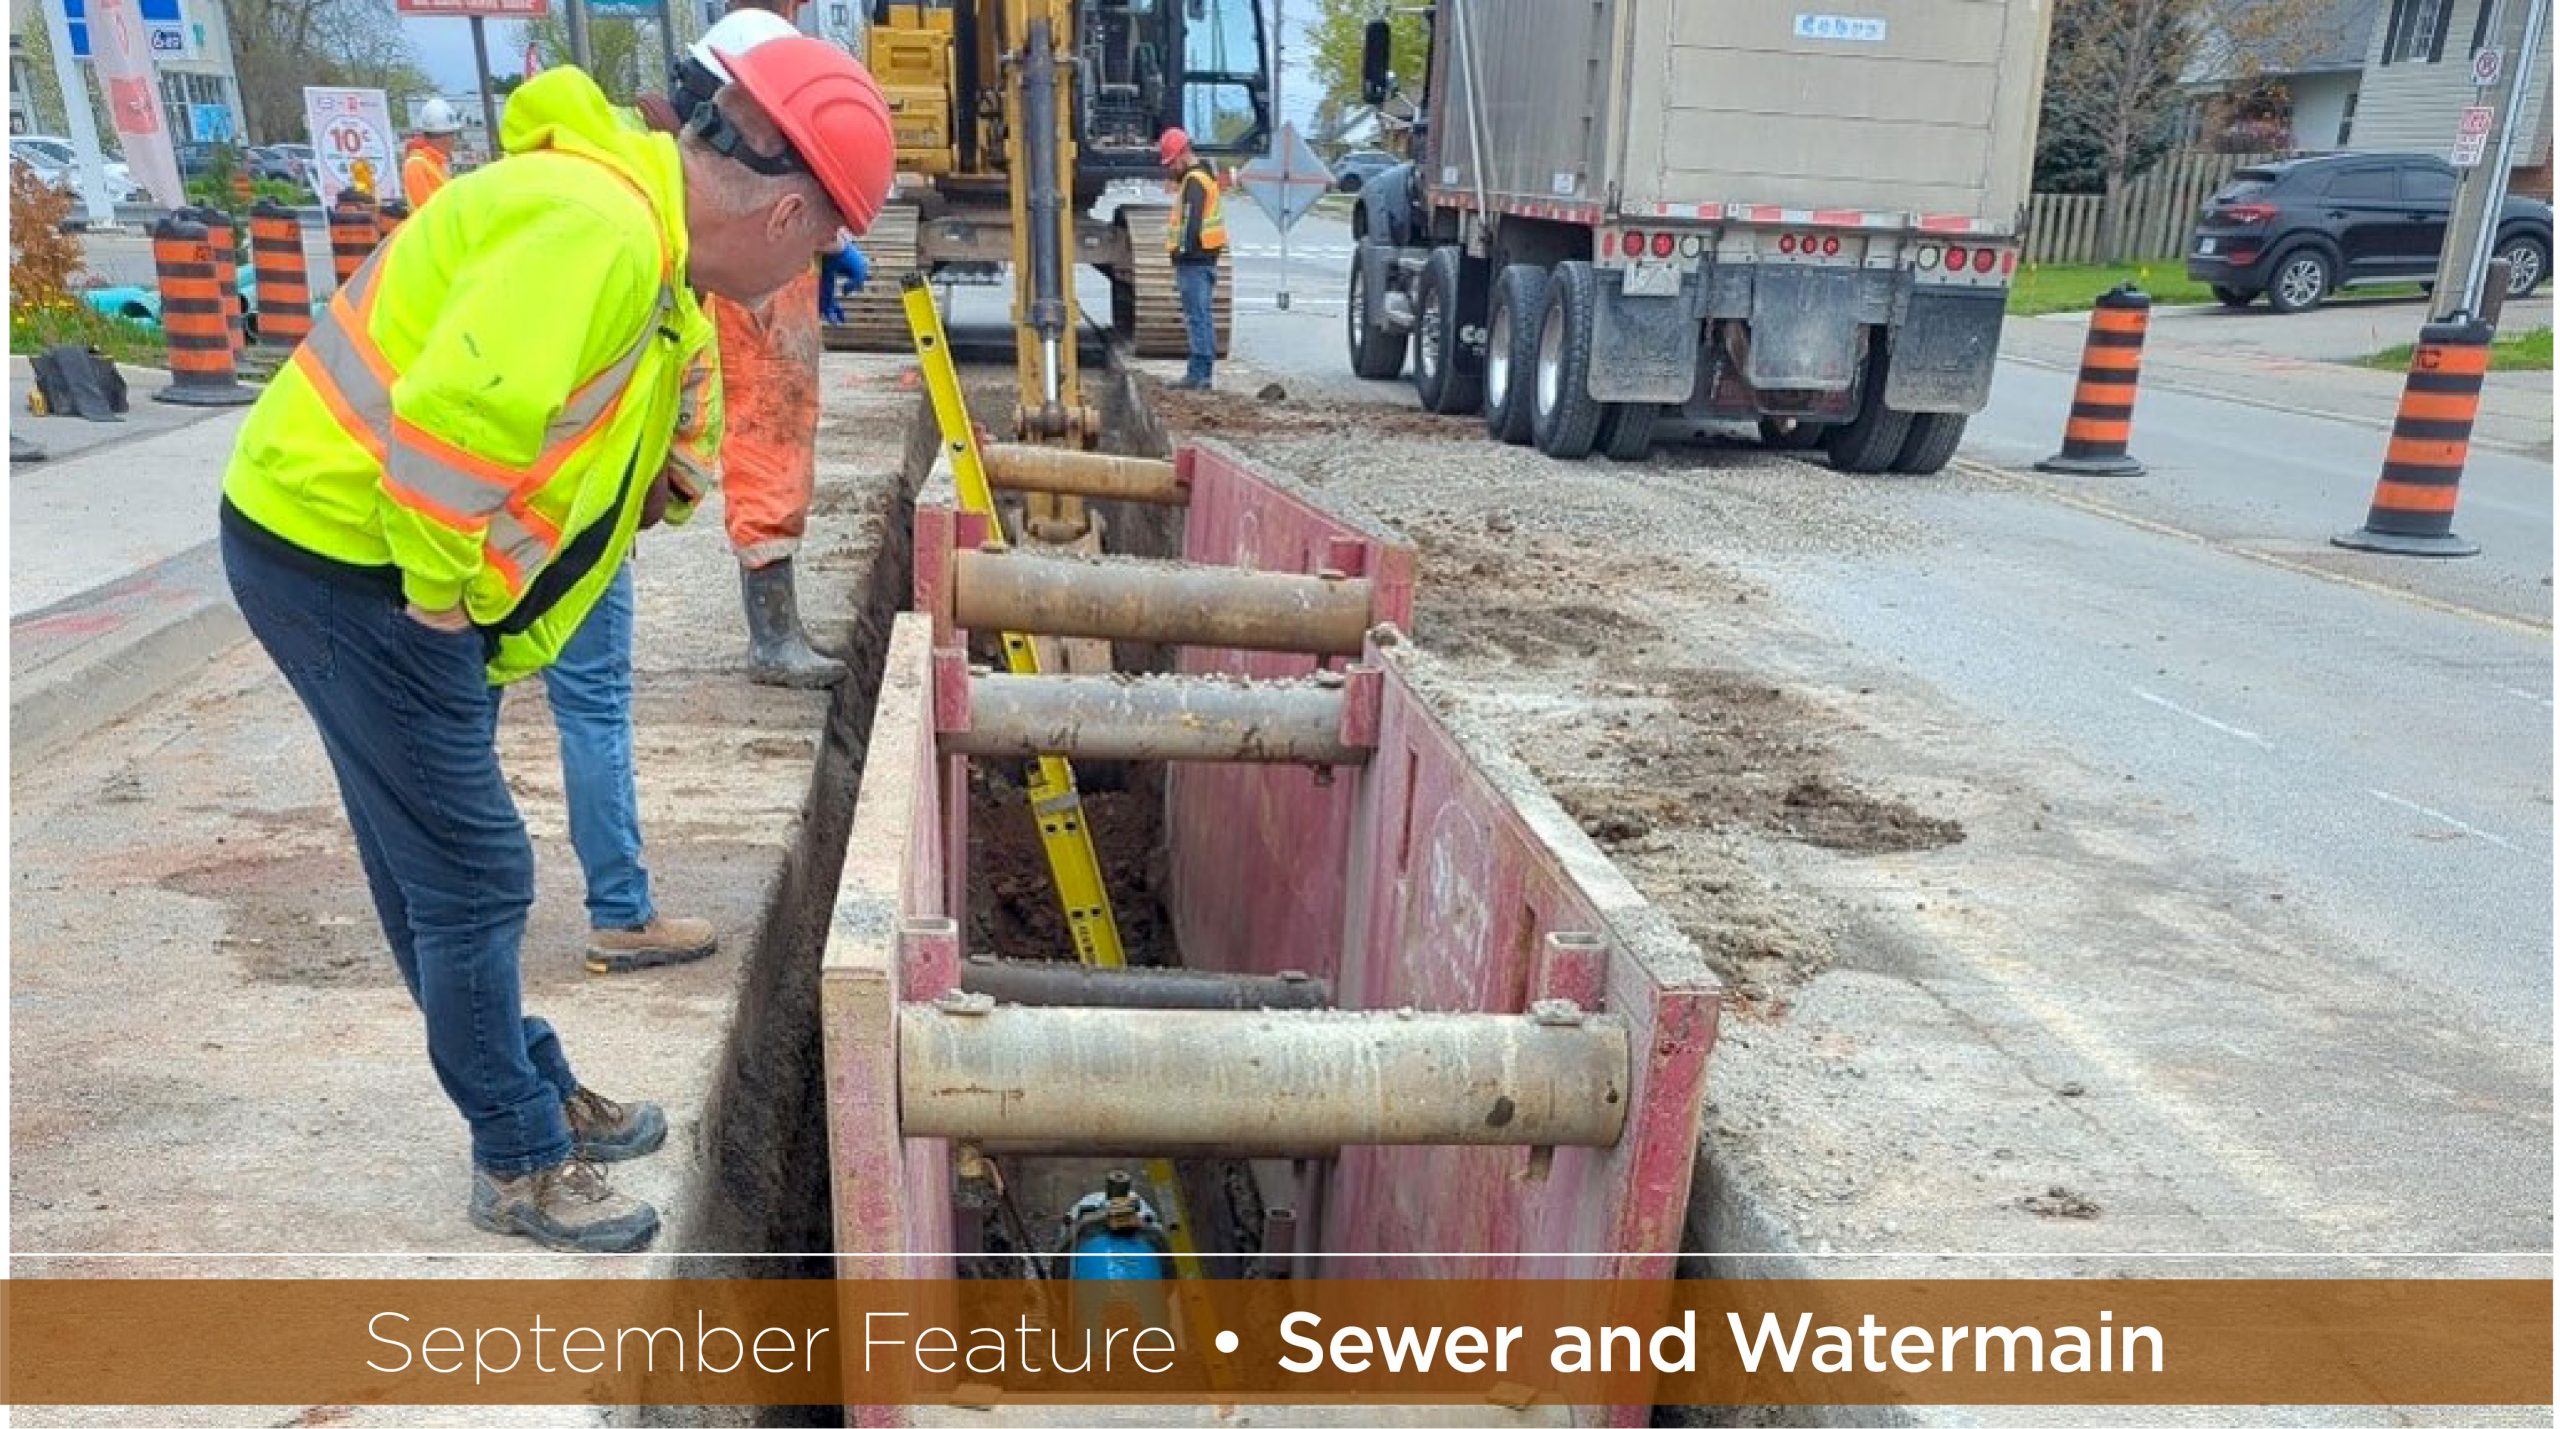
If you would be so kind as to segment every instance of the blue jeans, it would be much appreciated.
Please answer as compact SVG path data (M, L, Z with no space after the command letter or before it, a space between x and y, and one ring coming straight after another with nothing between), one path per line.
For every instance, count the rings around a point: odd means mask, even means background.
M1186 381L1204 384L1211 379L1215 355L1215 338L1213 304L1217 270L1215 263L1178 263L1174 265L1179 296L1185 320L1188 357Z
M327 578L225 522L221 540L230 587L246 622L313 719L336 777L377 914L401 976L424 1016L429 1060L446 1094L469 1124L475 1164L509 1177L565 1160L573 1147L563 1103L578 1084L552 1027L521 1010L520 945L534 886L533 849L500 770L494 743L498 696L485 677L486 650L479 632L440 633L408 617L396 592Z
M628 560L597 604L543 674L559 740L570 835L585 877L587 911L592 928L637 928L655 918L636 801L631 716L632 676L633 576Z

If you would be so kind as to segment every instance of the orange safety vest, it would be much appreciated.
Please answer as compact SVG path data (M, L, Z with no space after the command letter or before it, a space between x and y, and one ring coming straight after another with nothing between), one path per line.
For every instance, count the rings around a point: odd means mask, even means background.
M1185 188L1195 182L1203 186L1205 197L1200 234L1200 245L1203 250L1215 254L1227 248L1228 239L1223 220L1222 192L1215 178L1206 168L1195 165L1184 172L1176 183L1176 201L1169 213L1166 240L1167 252L1177 254L1182 251L1184 231Z
M413 137L406 146L402 168L402 185L405 199L413 212L450 179L449 160L422 137Z

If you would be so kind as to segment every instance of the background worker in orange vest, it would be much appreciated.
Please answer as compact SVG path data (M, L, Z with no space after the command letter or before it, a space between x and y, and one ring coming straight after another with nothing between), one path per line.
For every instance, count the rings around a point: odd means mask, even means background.
M440 97L428 99L415 113L416 130L404 150L401 173L403 196L413 212L451 179L451 158L462 123L455 108Z
M1185 130L1170 127L1159 139L1160 160L1178 187L1178 199L1169 214L1167 244L1173 263L1186 327L1188 358L1185 377L1177 386L1189 390L1210 389L1216 351L1213 306L1218 261L1227 245L1220 190L1215 176L1195 152Z
M819 410L820 305L831 301L839 273L860 283L861 255L841 252L824 267L813 265L761 304L741 304L715 295L706 306L718 330L724 430L721 485L726 530L738 561L749 640L749 677L758 684L821 689L842 681L847 667L810 646L798 612L794 559L803 539L814 488L814 452ZM645 99L640 109L656 123L684 122L729 76L717 57L796 30L797 5L788 0L740 0L679 66L668 105Z

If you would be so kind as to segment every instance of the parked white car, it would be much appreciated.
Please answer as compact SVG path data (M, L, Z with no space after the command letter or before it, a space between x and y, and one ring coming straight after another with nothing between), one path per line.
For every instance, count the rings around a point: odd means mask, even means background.
M16 135L10 139L12 157L29 165L47 183L55 188L77 193L82 187L77 174L77 152L69 139L47 135ZM126 164L111 159L105 165L107 183L111 194L117 202L148 202L149 192L136 182Z

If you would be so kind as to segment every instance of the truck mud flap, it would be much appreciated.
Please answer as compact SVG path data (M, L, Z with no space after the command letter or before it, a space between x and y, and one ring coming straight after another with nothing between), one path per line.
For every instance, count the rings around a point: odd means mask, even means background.
M1862 276L1858 269L1764 266L1757 272L1753 286L1746 378L1754 390L1847 391L1856 383L1861 355L1860 293Z
M1918 413L1976 413L1989 399L2005 307L2004 289L1912 291L1901 322L1894 328L1885 397L1893 409Z
M1678 405L1687 401L1695 384L1701 325L1696 306L1697 278L1689 276L1679 294L1629 297L1623 293L1621 275L1611 271L1601 275L1588 383L1590 397L1601 402L1642 402Z

